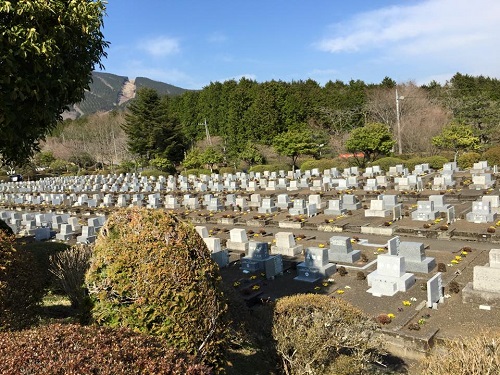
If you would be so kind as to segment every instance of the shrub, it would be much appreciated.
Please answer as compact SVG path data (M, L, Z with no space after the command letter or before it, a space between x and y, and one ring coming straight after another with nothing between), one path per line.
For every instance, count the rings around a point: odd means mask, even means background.
M500 146L494 146L485 151L482 156L482 159L487 161L489 166L490 165L500 165Z
M168 173L157 169L146 169L141 172L141 176L151 177L155 177L157 178L161 176L168 176Z
M365 280L366 278L366 276L364 272L362 271L358 271L356 275L356 279L359 280Z
M89 267L92 250L90 245L77 244L66 250L58 253L50 257L50 271L57 279L61 287L69 298L73 307L78 308L84 305L87 293L84 287L85 274Z
M447 268L445 263L438 263L437 267L437 271L440 272L447 272Z
M339 163L337 160L333 159L318 159L320 160L310 159L312 160L307 160L300 165L300 169L303 171L304 170L311 170L315 168L319 169L320 172L323 172L325 170L336 167L339 168Z
M204 358L205 363L221 365L227 331L226 312L227 306L220 288L221 282L218 266L211 259L211 255L204 242L192 225L181 221L174 216L160 210L149 210L137 207L117 211L111 215L101 230L95 245L90 269L86 276L86 285L95 304L92 311L93 317L97 323L114 327L121 326L163 337L172 346Z
M369 349L376 349L376 343L372 338L377 326L375 322L364 315L362 311L341 299L318 294L301 294L280 298L276 303L273 322L273 336L276 341L276 348L285 368L286 373L299 374L325 374L336 373L333 369L337 366L345 367L347 361L351 363L351 374L360 373L373 353ZM350 358L341 357L343 355Z
M222 167L220 168L219 169L219 174L223 174L225 173L232 174L236 173L236 169L233 167Z
M481 156L479 153L475 152L467 152L460 155L457 159L457 164L459 168L464 169L468 169L472 168L474 163L478 162L481 160Z
M7 234L3 231L0 231L0 330L11 330L24 328L35 321L38 307L44 293L40 274L35 264L33 255L24 249L16 249L14 246L15 237Z
M366 254L362 253L360 258L361 262L366 263L368 262L368 258Z
M425 159L421 157L413 157L407 160L404 160L404 164L406 168L407 167L410 172L414 170L416 165L426 163Z
M178 350L166 349L163 342L157 338L143 335L123 329L116 330L108 328L53 324L19 332L8 332L0 333L0 374L37 374L41 375L62 374L99 374L103 375L122 374L212 374L211 369L199 363L192 357Z
M202 174L209 175L211 175L212 172L208 169L199 168L197 169L188 169L182 172L181 171L181 175L187 176L189 175L193 175L198 176Z
M291 166L290 166L286 164L267 164L265 165L255 165L251 167L250 167L249 171L252 172L259 172L261 173L265 171L275 172L279 172L281 170L287 171L291 170Z
M431 168L436 170L441 169L442 169L444 164L450 161L447 157L436 155L435 156L431 156L427 157L424 158L424 163L428 163L430 167Z
M398 165L399 164L403 164L406 162L405 161L399 158L393 157L384 157L373 162L372 165L378 165L383 171L387 172L389 171L389 167Z
M388 314L381 314L377 316L375 320L376 320L376 322L382 325L385 325L391 323L392 319L390 318Z
M344 276L347 275L348 271L347 270L344 266L340 266L337 270L340 276Z
M440 347L435 348L432 354L424 359L422 375L469 374L473 375L486 374L500 374L500 333L487 333L483 333L475 337L470 337L447 341Z
M448 286L449 291L456 294L460 292L460 288L459 284L455 281L451 281Z

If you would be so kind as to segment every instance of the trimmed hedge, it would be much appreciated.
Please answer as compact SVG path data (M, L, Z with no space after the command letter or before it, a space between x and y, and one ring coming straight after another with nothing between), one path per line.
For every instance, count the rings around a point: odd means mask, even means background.
M0 334L0 374L36 374L41 375L64 374L77 374L81 375L94 374L106 375L125 374L180 374L197 375L214 374L210 368L197 362L195 358L177 350L165 348L163 342L157 338L145 336L125 329L114 329L98 327L85 327L77 325L69 325L53 324L19 332L5 332Z
M457 159L457 164L460 169L468 169L472 168L474 163L478 162L481 160L481 156L479 153L475 152L467 152L460 155Z
M95 245L90 268L86 275L86 283L93 302L92 316L98 324L114 327L128 327L141 332L160 336L172 346L203 358L204 363L217 367L223 365L223 355L226 347L228 323L226 317L227 305L221 289L221 279L218 266L211 258L211 254L193 226L164 211L133 207L114 212L100 231Z
M300 166L301 171L307 170L311 170L315 168L319 169L320 172L323 173L323 171L334 167L339 168L339 161L335 159L321 159L317 160L315 159L311 159L302 163Z
M370 164L373 165L378 165L383 171L387 172L389 171L389 167L391 167L395 166L399 164L405 164L406 161L402 159L394 157L385 157L377 160L376 160Z
M500 146L494 146L485 151L482 156L482 159L487 161L490 166L496 165L500 165Z
M293 168L287 164L270 164L266 165L255 165L251 167L250 167L249 171L252 172L261 173L265 171L275 172L279 172L280 170L289 171Z

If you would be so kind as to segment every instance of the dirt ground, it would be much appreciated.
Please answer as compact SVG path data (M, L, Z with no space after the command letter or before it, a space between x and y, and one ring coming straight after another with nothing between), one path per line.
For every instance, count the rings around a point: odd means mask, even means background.
M212 230L211 235L221 238L223 243L229 238L229 230L235 227L246 228L250 240L272 243L274 235L278 232L291 232L297 237L306 237L296 241L305 248L311 246L328 246L330 237L335 235L357 237L360 241L354 243L353 248L360 251L368 258L368 262L351 265L344 264L349 273L341 277L338 272L332 276L333 282L308 283L294 280L296 274L296 264L303 261L303 256L284 258L285 273L272 280L267 280L260 274L244 274L240 268L241 253L230 252L230 265L222 271L223 279L230 284L239 283L237 288L249 301L274 300L283 296L299 293L322 293L347 300L374 318L381 314L393 314L395 318L388 324L383 326L383 330L426 340L433 336L435 343L450 338L472 336L483 330L500 330L500 309L482 310L479 305L462 303L462 293L452 293L447 286L452 281L457 281L461 290L473 279L473 266L488 264L488 251L499 246L480 236L493 224L473 224L460 219L450 225L450 230L478 233L477 241L443 238L427 238L399 234L401 241L423 242L426 249L426 255L436 259L436 264L443 263L448 266L442 276L446 300L435 309L426 308L427 293L422 286L437 273L437 266L428 274L415 273L416 283L406 292L399 292L393 297L375 297L366 292L369 288L366 280L358 280L357 273L361 270L366 275L376 269L374 261L391 236L366 235L355 232L334 233L316 230L330 218L321 213L313 218L305 218L301 228L293 229L279 228L279 222L294 220L286 213L260 214L255 211L244 213L229 211L209 214L203 211L187 213L191 220ZM335 225L354 228L368 223L373 226L383 226L387 218L364 218L363 208L347 216L335 219ZM393 223L393 227L422 228L424 223L405 218ZM419 199L428 199L421 194L402 202L406 210ZM454 203L458 213L471 206L470 201ZM222 224L220 218L234 216L235 224ZM410 360L410 373L418 373L418 369L412 368L416 362ZM325 193L322 201L332 199L337 195ZM430 222L431 230L436 230L441 224ZM463 259L457 264L451 264L458 254ZM470 248L467 255L461 255L460 250L465 247ZM253 285L259 285L258 293L250 291ZM471 197L481 196L477 191L471 191ZM301 191L295 197L301 197ZM418 327L417 331L409 327ZM266 193L260 192L264 198Z

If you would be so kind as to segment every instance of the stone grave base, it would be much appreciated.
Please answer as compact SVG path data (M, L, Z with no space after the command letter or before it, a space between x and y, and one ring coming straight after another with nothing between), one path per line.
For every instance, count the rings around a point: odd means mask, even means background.
M479 290L473 290L473 283L469 281L462 291L462 303L469 303L481 305L487 305L496 308L500 308L500 293L496 292L485 291Z

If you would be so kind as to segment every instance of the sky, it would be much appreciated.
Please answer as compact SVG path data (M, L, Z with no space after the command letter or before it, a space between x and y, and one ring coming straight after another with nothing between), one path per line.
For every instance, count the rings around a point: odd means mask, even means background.
M126 76L131 79L141 76L187 89L200 89L212 83L245 77L260 82L279 80L287 82L312 79L322 85L330 81L362 80L366 83L379 83L387 76L399 83L411 81L421 85L435 80L443 84L456 73L500 78L500 0L209 0L108 0L103 32L106 40L111 43L103 62L106 72Z

